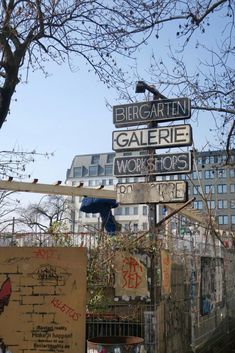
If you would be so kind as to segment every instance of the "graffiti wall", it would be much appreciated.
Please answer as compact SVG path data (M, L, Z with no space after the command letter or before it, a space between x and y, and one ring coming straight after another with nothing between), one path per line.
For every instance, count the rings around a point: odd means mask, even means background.
M0 352L16 353L29 352L57 352L84 353L85 347L85 315L86 293L86 252L84 248L0 248Z

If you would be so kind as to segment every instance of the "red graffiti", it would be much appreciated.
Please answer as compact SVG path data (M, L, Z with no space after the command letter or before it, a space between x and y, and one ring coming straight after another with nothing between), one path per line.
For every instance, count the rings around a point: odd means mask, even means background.
M134 258L131 255L128 259L127 257L123 259L122 269L123 281L123 288L134 289L138 288L142 282L143 268L139 262Z
M58 259L58 252L57 250L52 248L48 249L44 249L40 248L38 249L33 251L33 258L48 259Z
M61 312L68 316L70 318L75 321L78 321L79 317L81 317L81 314L76 312L73 308L70 307L66 304L61 301L62 300L57 299L54 297L51 302L52 305Z

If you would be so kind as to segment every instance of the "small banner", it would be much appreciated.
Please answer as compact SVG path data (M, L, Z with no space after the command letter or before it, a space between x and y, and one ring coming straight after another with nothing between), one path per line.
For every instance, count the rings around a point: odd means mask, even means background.
M48 248L10 247L8 248L0 248L0 352L20 353L24 352L33 353L38 352L85 353L85 318L86 296L86 279L87 257L85 248Z
M162 294L163 294L167 295L171 293L171 260L170 255L168 250L161 250L161 259L162 277Z
M127 252L118 252L115 256L115 296L129 296L133 297L142 296L148 296L149 294L147 282L147 268L140 260L137 255L133 255Z

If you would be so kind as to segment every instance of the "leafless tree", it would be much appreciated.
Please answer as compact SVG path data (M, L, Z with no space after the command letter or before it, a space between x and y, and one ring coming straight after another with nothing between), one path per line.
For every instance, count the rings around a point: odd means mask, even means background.
M11 191L3 191L1 192L0 193L0 233L10 229L11 230L11 232L14 227L14 215L17 211L19 208L20 201L16 198L16 193Z
M69 211L72 207L69 199L59 195L44 195L38 203L30 204L26 209L22 208L20 211L20 216L18 222L25 226L31 230L39 232L49 233L58 232L59 230L58 226L62 226L67 222L69 222Z
M222 138L228 151L232 144L234 133L234 71L233 67L234 45L234 0L190 0L184 2L180 0L111 0L34 0L30 1L18 0L0 0L0 7L0 114L0 128L8 113L11 100L17 85L23 78L24 74L27 80L28 70L42 69L46 74L46 65L49 60L59 64L67 61L72 71L77 69L76 55L80 56L106 85L118 87L126 81L124 74L120 68L118 60L120 56L128 57L133 56L137 48L143 44L147 44L148 39L155 34L156 40L169 25L175 26L175 41L182 43L181 54L177 55L175 51L170 52L175 68L169 71L168 65L162 65L159 56L153 62L154 73L150 81L157 84L159 88L167 93L184 94L190 96L195 110L208 110L220 118L217 127L226 129L226 138ZM211 61L207 62L203 57L198 65L198 69L193 72L186 67L184 58L182 54L189 43L200 34L206 35L210 22L214 21L223 16L223 27L215 47L204 48L210 52ZM203 42L198 42L197 47L203 48ZM160 56L162 51L158 46Z
M50 158L54 153L44 153L36 152L36 150L30 151L25 151L18 149L14 148L11 150L4 150L0 151L0 179L9 177L13 177L19 179L23 179L31 176L27 171L31 163L34 163L36 158L39 157Z
M227 149L227 163L232 163L231 154L235 141L235 76L234 61L235 48L234 44L235 14L235 2L227 0L191 0L184 2L179 0L167 1L156 1L156 11L154 24L156 32L156 40L151 42L153 46L153 50L149 69L145 68L144 78L140 72L144 68L135 67L137 74L135 79L143 79L156 85L157 89L167 97L187 97L191 99L192 106L195 119L204 112L211 112L215 123L210 126L214 132L215 139L209 148ZM157 41L162 36L167 39L168 47L161 48ZM130 92L121 91L121 99L134 99ZM172 28L175 28L175 36L170 38L167 34L168 27L172 37ZM198 126L203 129L203 122ZM210 30L211 26L214 30Z
M0 75L1 79L0 128L8 113L12 96L18 83L22 80L22 76L26 71L26 79L30 68L34 70L40 68L46 73L45 65L50 60L59 64L67 61L72 70L77 70L77 63L74 59L74 55L78 55L83 58L90 68L94 70L101 81L108 85L116 85L124 78L116 60L119 55L130 56L148 37L154 28L156 4L152 1L132 0L115 1L101 0L34 0L30 1L20 0L0 0Z

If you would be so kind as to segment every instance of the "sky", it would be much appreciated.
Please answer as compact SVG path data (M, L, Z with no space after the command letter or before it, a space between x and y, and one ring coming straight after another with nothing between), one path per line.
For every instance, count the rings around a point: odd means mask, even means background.
M116 129L112 122L112 111L106 107L106 99L112 105L117 104L117 94L114 90L106 88L93 73L88 73L86 65L81 62L79 71L72 73L66 65L60 66L53 64L48 65L49 77L45 78L41 72L30 73L28 84L19 84L16 91L7 120L3 125L0 131L0 150L12 150L13 147L25 151L35 150L40 153L54 154L51 158L36 157L36 162L28 166L27 173L31 175L28 181L38 178L40 183L47 183L52 184L59 179L64 183L66 179L66 171L70 166L75 155L108 152L112 151L112 132ZM211 122L206 120L202 112L200 126L192 121L186 121L192 124L195 147L200 148L205 145L208 139ZM147 67L154 44L153 43L142 49L138 56L138 64L143 70ZM29 202L34 199L38 199L38 195L29 194L25 195L20 194L22 198ZM162 50L168 45L168 37L162 37ZM145 100L143 93L138 95L137 99L141 101ZM133 83L133 94L136 88Z

